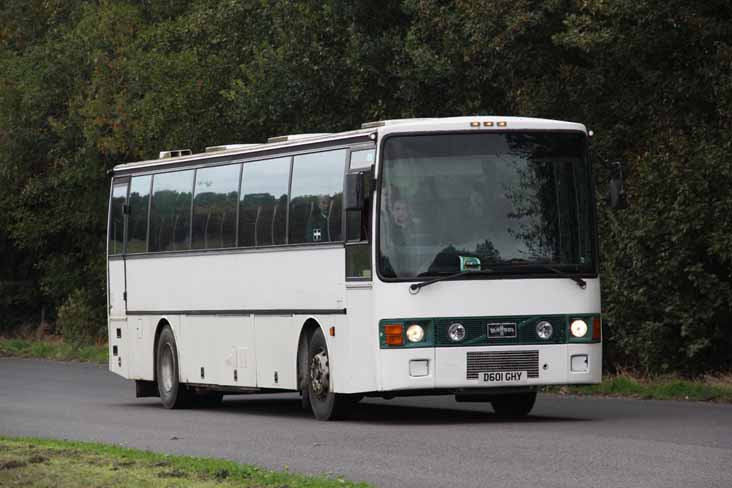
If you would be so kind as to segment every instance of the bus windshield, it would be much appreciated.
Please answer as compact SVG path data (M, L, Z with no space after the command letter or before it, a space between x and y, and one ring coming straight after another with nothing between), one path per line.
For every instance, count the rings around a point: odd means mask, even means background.
M595 272L592 188L585 148L586 136L581 132L517 131L498 133L410 135L389 137L384 143L379 212L379 272L384 279L406 279L488 269L507 274L536 272L546 265L573 272Z

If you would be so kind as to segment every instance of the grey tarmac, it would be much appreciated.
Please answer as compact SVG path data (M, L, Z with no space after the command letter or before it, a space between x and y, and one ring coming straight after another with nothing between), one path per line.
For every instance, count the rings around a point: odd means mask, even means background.
M298 395L227 396L219 409L166 411L156 399L134 399L134 384L110 373L101 365L0 358L0 435L97 441L162 452L224 458L270 468L314 474L340 475L355 481L366 481L380 487L717 487L732 488L732 405L685 402L566 397L541 394L532 415L523 420L502 420L495 417L489 404L458 404L450 397L424 397L388 400L366 399L356 407L350 421L318 422L300 407Z

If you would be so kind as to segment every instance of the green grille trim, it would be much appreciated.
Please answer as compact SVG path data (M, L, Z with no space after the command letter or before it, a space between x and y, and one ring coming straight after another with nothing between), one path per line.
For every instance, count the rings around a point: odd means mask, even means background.
M435 337L437 346L452 347L459 347L479 345L526 345L557 344L566 343L566 319L564 315L538 315L534 316L499 316L435 318ZM504 338L487 337L487 328L489 323L516 323L517 336ZM464 340L456 343L450 340L447 334L448 327L455 322L462 323L466 330L466 336ZM540 339L536 334L536 325L543 320L550 322L553 328L553 336L547 340Z
M592 340L592 319L601 316L597 314L571 314L516 316L443 317L408 319L384 319L379 322L380 345L381 349L394 349L436 347L455 347L478 346L561 344L574 343L596 343L602 341ZM402 323L406 331L407 326L412 323L418 323L425 328L425 339L418 343L409 343L405 336L403 346L386 346L383 330L384 324ZM487 328L489 323L516 323L517 336L508 338L487 337ZM579 338L572 337L569 331L571 320L582 319L588 323L588 331L585 337ZM466 330L466 336L464 340L456 343L449 339L447 332L450 325L457 322L462 323ZM549 321L553 328L553 336L547 340L540 339L536 333L536 325L543 320Z

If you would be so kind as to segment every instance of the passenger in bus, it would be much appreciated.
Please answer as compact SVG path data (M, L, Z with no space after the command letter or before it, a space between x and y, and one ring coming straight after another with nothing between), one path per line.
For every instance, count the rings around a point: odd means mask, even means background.
M329 228L329 221L330 211L332 204L332 200L329 195L326 194L319 196L318 205L309 216L306 229L306 242L326 242L330 241Z

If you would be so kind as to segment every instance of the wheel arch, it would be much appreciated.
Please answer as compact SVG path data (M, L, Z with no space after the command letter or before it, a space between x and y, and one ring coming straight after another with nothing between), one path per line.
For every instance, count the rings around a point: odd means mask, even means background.
M158 379L157 376L157 361L158 363L157 353L158 345L160 336L163 329L166 326L170 327L174 337L175 337L175 332L170 322L167 317L161 317L158 321L155 331L153 349L152 353L153 355L153 378L156 383Z
M308 317L303 323L300 332L298 341L296 373L297 375L297 387L298 391L302 391L305 372L307 371L307 362L309 342L314 332L319 329L325 334L325 331L319 321L314 317Z

